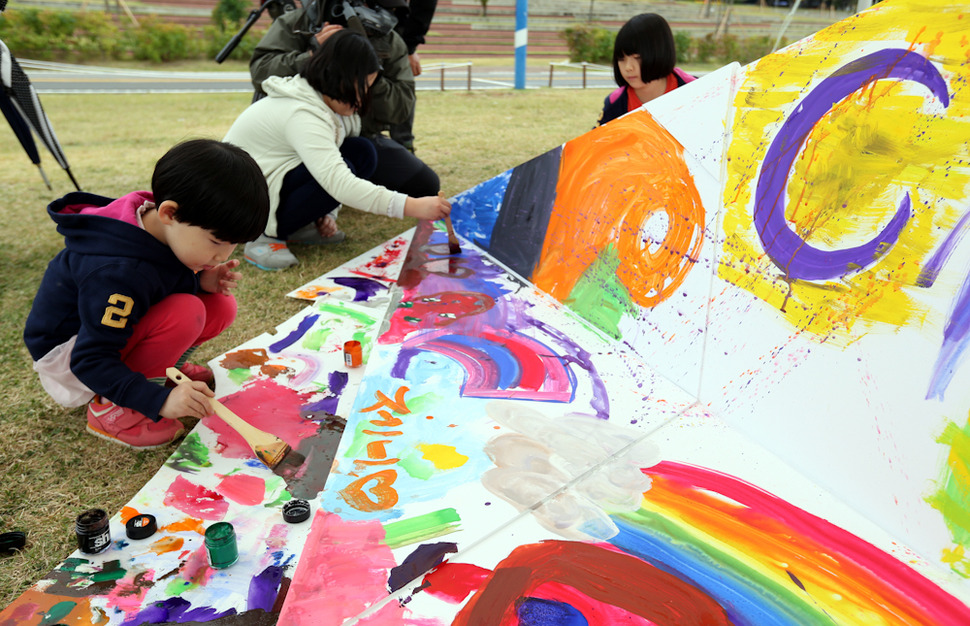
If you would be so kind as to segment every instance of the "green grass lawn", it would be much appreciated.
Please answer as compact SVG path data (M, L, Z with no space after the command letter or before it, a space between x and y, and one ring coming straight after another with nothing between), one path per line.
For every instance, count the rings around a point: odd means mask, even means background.
M65 410L49 399L37 381L20 334L45 266L64 244L44 211L48 203L74 188L50 155L42 150L42 162L55 190L49 192L6 124L0 124L0 319L0 436L7 443L0 448L0 531L25 530L29 544L23 553L5 558L0 573L0 607L5 606L76 548L72 525L78 513L93 506L115 513L149 480L176 446L136 453L86 434L84 409ZM515 91L419 92L416 126L417 154L439 173L445 194L452 196L592 128L600 112L603 90L539 90ZM42 100L79 183L87 191L113 197L148 187L154 163L172 144L194 137L221 138L235 117L249 103L249 95L47 95ZM305 304L286 298L283 294L413 226L413 221L382 218L350 209L341 213L340 226L349 234L346 242L324 249L294 248L301 264L278 273L263 272L244 262L244 278L238 290L239 315L233 327L195 354L195 362L206 362L296 314Z

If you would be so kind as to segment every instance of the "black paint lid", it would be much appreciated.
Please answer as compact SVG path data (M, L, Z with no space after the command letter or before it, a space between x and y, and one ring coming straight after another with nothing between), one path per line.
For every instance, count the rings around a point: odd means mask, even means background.
M15 551L19 551L24 549L26 542L26 533L22 531L11 531L0 534L0 556L7 556L12 555Z
M288 502L283 506L282 511L284 520L289 523L299 523L308 519L310 515L310 509L309 504L306 500L296 499Z
M152 515L148 514L139 514L129 519L126 525L126 534L128 538L136 540L148 538L156 532L157 528L156 518Z

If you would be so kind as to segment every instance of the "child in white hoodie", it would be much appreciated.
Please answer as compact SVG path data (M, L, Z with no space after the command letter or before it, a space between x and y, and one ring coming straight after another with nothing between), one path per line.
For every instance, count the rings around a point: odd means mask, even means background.
M378 162L372 142L359 138L361 113L369 106L369 91L381 67L376 53L366 38L350 30L341 30L328 37L297 77L270 77L262 83L267 96L248 107L232 125L224 139L246 150L258 163L268 183L270 198L270 217L264 236L245 246L245 259L263 269L274 270L296 265L298 261L286 245L286 241L322 242L338 233L331 213L341 204L382 215L433 220L441 219L451 212L450 202L438 196L414 198L369 182Z

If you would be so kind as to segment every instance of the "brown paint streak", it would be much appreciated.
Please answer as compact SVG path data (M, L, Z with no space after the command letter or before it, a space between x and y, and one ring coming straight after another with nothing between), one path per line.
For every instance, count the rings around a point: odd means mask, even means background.
M238 369L242 368L247 369L253 366L262 365L268 361L269 358L264 348L248 349L231 352L226 354L224 358L220 361L220 365L224 368L229 369Z

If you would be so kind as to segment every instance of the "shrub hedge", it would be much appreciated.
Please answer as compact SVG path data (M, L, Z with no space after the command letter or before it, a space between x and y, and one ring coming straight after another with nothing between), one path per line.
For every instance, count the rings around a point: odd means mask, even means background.
M741 38L728 34L716 38L710 33L700 37L693 37L687 32L679 31L674 33L678 64L695 63L710 63L725 64L735 61L746 64L770 53L774 44L771 38L764 36ZM615 33L602 27L580 24L563 30L560 34L569 48L571 62L585 62L611 65Z
M0 38L17 57L41 60L88 62L110 59L115 60L135 60L159 63L170 61L214 58L237 31L239 27L220 13L217 25L206 26L201 29L165 21L154 15L140 17L138 26L101 11L72 11L25 8L6 10L0 18ZM253 27L233 51L229 58L246 60L251 57L254 48L265 32L265 28Z

